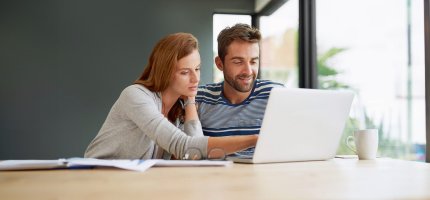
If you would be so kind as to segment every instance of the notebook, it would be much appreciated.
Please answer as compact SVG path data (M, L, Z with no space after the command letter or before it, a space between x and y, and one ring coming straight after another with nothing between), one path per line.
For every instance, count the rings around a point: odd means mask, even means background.
M259 138L252 156L228 156L227 159L235 162L244 163L262 163L285 162L302 161L325 160L333 158L335 156L344 127L349 114L354 95L351 91L341 91L309 89L273 88L270 94L268 101L259 135Z

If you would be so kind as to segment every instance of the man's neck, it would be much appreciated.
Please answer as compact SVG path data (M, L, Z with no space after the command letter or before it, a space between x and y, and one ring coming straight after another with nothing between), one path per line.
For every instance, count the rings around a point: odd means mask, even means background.
M252 91L252 89L248 92L240 92L236 90L230 86L225 82L224 81L223 91L224 97L232 104L239 104L243 102L244 100L248 98Z

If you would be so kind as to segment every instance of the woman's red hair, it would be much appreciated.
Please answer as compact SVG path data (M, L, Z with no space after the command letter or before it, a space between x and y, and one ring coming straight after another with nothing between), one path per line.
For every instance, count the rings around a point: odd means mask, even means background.
M177 66L178 60L190 54L195 50L198 50L198 41L192 34L186 33L175 33L162 38L156 45L152 51L148 63L139 79L133 83L143 85L150 90L154 92L162 92L170 85L172 78ZM168 115L168 119L173 122L179 117L183 116L184 112L179 100L171 109Z

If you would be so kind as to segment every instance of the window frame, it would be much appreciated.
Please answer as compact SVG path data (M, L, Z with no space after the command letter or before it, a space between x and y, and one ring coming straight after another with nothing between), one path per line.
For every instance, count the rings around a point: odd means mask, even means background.
M425 92L426 120L426 162L430 164L430 127L430 79L429 81L430 75L430 4L429 0L424 0L424 24L425 46Z

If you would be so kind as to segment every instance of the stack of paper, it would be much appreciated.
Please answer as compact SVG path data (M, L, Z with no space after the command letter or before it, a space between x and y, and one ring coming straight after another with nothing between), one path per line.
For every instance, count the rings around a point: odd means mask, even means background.
M142 172L149 168L153 166L171 167L190 166L228 166L233 163L230 161L217 161L197 160L193 161L183 160L161 160L157 159L143 160L109 160L89 158L71 158L69 159L47 160L10 160L0 161L0 170L21 170L44 169L51 169L66 168L70 169L77 168L110 167L116 168L138 171Z

